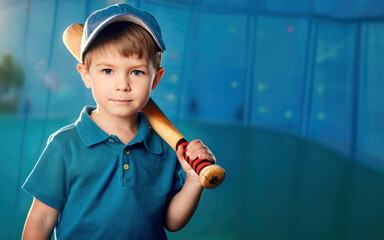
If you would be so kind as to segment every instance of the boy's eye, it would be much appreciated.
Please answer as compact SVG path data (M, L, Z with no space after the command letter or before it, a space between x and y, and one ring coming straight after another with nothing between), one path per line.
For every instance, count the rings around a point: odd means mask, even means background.
M139 70L134 70L133 72L132 70L132 75L139 76L144 74L144 72Z
M109 75L110 73L111 75L113 71L110 69L103 69L102 72Z

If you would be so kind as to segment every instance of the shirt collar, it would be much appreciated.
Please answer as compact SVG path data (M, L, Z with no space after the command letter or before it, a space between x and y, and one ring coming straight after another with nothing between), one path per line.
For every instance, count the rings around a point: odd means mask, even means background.
M76 128L81 139L84 144L88 147L90 147L94 145L105 141L111 137L97 126L90 117L90 114L97 108L93 106L85 106L80 114L79 118L75 123ZM138 114L139 129L137 135L126 145L128 146L143 142L145 146L148 151L154 154L162 154L162 145L160 137L156 135L153 129L151 129L147 120L145 116L140 112Z

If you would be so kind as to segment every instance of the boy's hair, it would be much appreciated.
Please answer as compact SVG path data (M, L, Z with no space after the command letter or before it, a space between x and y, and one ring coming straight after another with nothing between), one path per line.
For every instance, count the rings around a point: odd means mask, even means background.
M84 54L83 61L87 70L88 70L91 63L92 55L93 52L98 51L110 44L116 47L116 48L121 55L128 57L137 54L139 58L146 57L150 62L153 66L156 71L160 68L162 52L157 45L150 33L146 30L140 26L136 24L131 22L124 21L122 22L116 22L109 25L101 31L91 44Z

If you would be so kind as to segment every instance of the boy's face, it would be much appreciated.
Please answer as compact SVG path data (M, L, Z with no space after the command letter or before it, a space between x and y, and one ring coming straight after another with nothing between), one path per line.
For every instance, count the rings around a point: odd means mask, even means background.
M92 53L90 66L86 69L83 63L78 63L78 69L87 88L92 88L93 97L97 104L97 111L105 116L124 117L136 116L137 112L146 104L149 98L151 90L155 89L161 78L164 72L163 67L156 71L146 57L140 58L136 55L128 57L123 56L117 51L113 45L108 45L103 48Z

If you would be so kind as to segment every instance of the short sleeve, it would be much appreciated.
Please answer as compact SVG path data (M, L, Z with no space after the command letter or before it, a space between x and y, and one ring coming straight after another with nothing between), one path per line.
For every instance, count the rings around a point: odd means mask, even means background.
M24 184L21 188L47 205L58 210L61 210L65 202L68 190L67 191L66 167L64 155L57 138L56 140L53 134L48 140L46 147L37 163Z
M168 195L168 197L172 197L178 193L182 188L184 184L185 180L184 176L182 174L182 168L178 160L176 158L176 164L174 173L172 187Z

